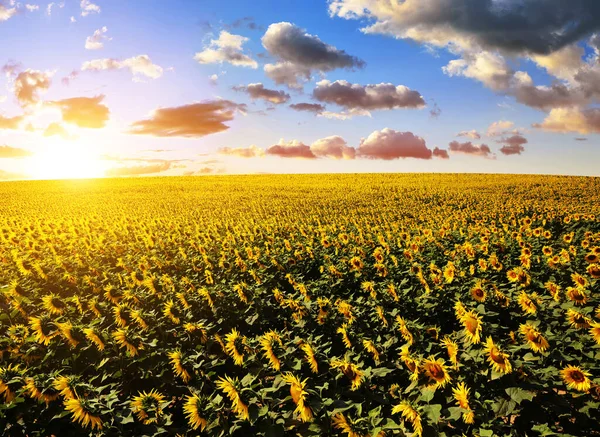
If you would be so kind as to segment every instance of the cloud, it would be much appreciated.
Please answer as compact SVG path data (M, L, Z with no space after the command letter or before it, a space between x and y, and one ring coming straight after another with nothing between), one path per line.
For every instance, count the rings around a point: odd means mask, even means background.
M587 141L588 139L589 138L581 137L577 137L573 139L576 141Z
M17 12L16 4L14 0L9 0L8 3L8 7L5 2L0 2L0 22L6 21L14 16Z
M0 158L19 158L31 156L32 154L31 152L25 149L17 148L12 147L7 145L2 145L4 146L0 146Z
M108 28L105 26L100 29L96 30L93 35L86 38L85 49L90 50L98 50L104 48L104 41L109 41L112 39L106 35Z
M219 38L211 40L209 45L202 51L195 54L194 59L201 64L225 63L229 63L235 66L249 67L255 69L258 67L257 62L249 56L243 53L243 46L249 39L239 35L235 35L223 30L219 33Z
M293 88L301 88L303 83L310 79L312 71L326 72L341 68L348 69L362 68L366 65L364 61L322 41L319 37L308 33L303 29L288 22L281 22L271 24L262 38L262 44L272 57L277 59L278 63L264 65L265 73L278 84L285 84Z
M1 70L6 76L8 78L16 76L21 69L22 69L22 65L19 63L15 61L8 61L7 63L3 65Z
M319 104L307 103L295 103L297 104L293 104L289 105L290 108L296 111L303 112L301 111L308 112L312 112L316 114L322 113L326 109L324 105Z
M531 126L542 129L547 131L564 133L569 132L573 132L583 134L600 133L600 108L589 108L585 109L575 108L557 108L551 110L542 123L536 123Z
M260 157L264 155L264 150L254 145L250 145L252 146L246 148L242 147L237 148L223 147L218 150L219 155L220 154L234 156L246 158Z
M61 79L61 83L66 86L69 86L79 75L79 71L75 70L73 70L69 75L65 76Z
M91 0L81 0L80 2L81 16L85 17L91 14L96 14L101 12L101 8L97 5L91 2Z
M211 74L213 75L209 76L210 83L213 85L217 85L218 83L219 76L216 74Z
M419 92L412 90L405 86L401 85L396 86L390 83L383 83L372 85L366 85L352 84L344 80L339 80L332 82L325 80L321 80L317 85L313 92L313 97L319 101L329 103L334 103L347 109L357 109L370 110L387 109L410 108L421 108L425 106L425 101Z
M30 12L33 12L39 10L39 5L31 4L25 4L25 8Z
M113 168L106 171L106 175L114 177L129 176L134 176L151 174L160 173L171 169L173 165L171 161L163 161L160 163L144 165L131 166L119 167Z
M285 142L282 138L277 145L274 145L267 148L265 154L270 155L277 156L285 158L300 158L313 159L317 157L311 150L310 146L296 140Z
M25 175L8 171L7 171L0 169L0 180L12 180L25 179ZM1 9L0 12L1 14Z
M290 100L291 96L283 91L272 90L265 88L262 83L252 83L246 86L234 86L233 88L234 90L247 93L252 99L261 99L269 102L273 104L281 104L285 103Z
M17 130L20 128L21 124L24 120L24 116L6 117L0 115L0 130L4 129L9 130Z
M520 134L516 134L509 137L502 138L496 142L500 143L505 145L499 151L505 155L511 155L520 154L525 151L523 144L528 143L528 140Z
M292 89L302 89L305 82L311 79L312 70L309 68L288 62L280 62L275 64L266 64L264 67L264 73L278 85L285 85Z
M443 72L449 76L462 76L478 80L490 88L496 91L506 90L509 86L514 73L512 69L507 64L504 58L500 54L483 51L476 53L465 53L462 59L451 60L446 66L442 68Z
M56 7L61 9L65 7L65 2L55 3L56 2L52 2L48 4L46 8L46 14L49 16L53 15L52 14L52 10L55 6Z
M46 104L59 108L62 114L62 120L66 123L72 124L82 128L87 128L98 129L104 127L109 118L110 112L108 107L101 103L105 96L99 95L94 97L78 97L49 102Z
M437 118L441 115L442 111L441 108L438 106L436 102L433 102L433 105L430 110L430 117L438 119Z
M40 94L47 91L51 84L52 73L28 69L19 73L14 80L14 93L20 105L24 107L36 104L40 99Z
M470 155L481 156L486 158L493 157L491 150L487 144L475 145L471 142L465 142L461 143L456 141L452 141L449 145L450 152Z
M487 136L491 137L496 136L504 135L508 130L514 126L514 122L505 120L502 120L491 123L487 130Z
M363 109L353 108L347 111L336 112L332 111L324 111L316 115L323 118L342 120L348 120L356 116L364 116L371 117L371 113Z
M427 147L424 139L409 132L399 132L388 128L378 131L374 131L366 138L362 138L358 148L357 153L360 157L375 159L391 160L401 158L431 159L433 154L432 150Z
M329 5L330 14L349 19L368 19L371 25L361 30L366 33L377 33L391 35L397 38L409 39L432 46L468 49L498 50L509 53L549 54L582 38L600 28L600 4L593 0L572 0L567 8L563 0L545 0L542 7L537 0L510 1L432 0L407 0L400 2L391 2L387 0L332 0Z
M433 156L441 159L449 159L449 155L447 150L445 149L440 149L437 147L435 147L432 154Z
M455 136L460 137L467 137L473 139L479 139L482 137L481 136L476 130L472 130L470 131L462 131L460 132Z
M346 142L342 137L335 135L336 136L331 136L320 139L311 144L310 150L316 157L339 159L354 159L356 155L356 151L353 147L349 147Z
M82 66L82 71L95 71L112 70L129 69L134 76L134 80L139 75L154 79L161 77L163 73L163 68L158 65L152 63L152 62L148 55L139 55L134 57L128 58L122 61L110 58L98 59L85 62Z
M262 26L257 25L253 17L247 16L236 20L232 23L231 23L230 27L235 29L244 27L249 29L252 30L256 30L260 28Z
M174 107L157 109L150 118L134 122L128 133L144 135L151 135L161 137L177 137L194 138L220 132L230 128L224 123L233 120L236 111L244 111L246 107L227 100L215 100L201 103L197 103Z
M58 136L62 137L66 139L70 137L68 133L64 127L59 123L55 122L49 124L46 128L43 133L44 137Z

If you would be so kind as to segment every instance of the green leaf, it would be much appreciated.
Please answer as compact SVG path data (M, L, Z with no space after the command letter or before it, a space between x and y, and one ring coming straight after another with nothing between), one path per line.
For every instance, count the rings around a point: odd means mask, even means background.
M523 400L527 400L531 401L536 395L535 393L528 391L522 389L517 387L511 387L504 390L510 396L510 398L518 404L520 404Z
M502 399L492 405L493 410L496 414L496 415L501 417L505 417L509 415L513 412L516 407L516 402L511 399Z
M429 417L430 421L434 423L438 423L440 419L441 413L442 405L438 404L430 404L423 407L423 410L428 417Z

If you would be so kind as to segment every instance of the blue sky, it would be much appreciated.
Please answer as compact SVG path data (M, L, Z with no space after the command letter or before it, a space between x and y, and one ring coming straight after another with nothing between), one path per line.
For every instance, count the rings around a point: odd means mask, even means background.
M0 78L0 117L24 117L17 128L0 129L0 145L10 146L0 158L0 175L6 178L52 178L114 175L285 172L400 172L411 171L574 174L598 175L600 126L594 125L598 96L566 105L553 103L540 109L538 102L524 101L517 74L526 73L538 89L558 82L575 95L589 85L572 79L577 71L598 72L593 29L576 41L563 44L553 52L541 55L525 43L517 50L492 45L473 30L453 29L451 21L444 29L449 44L439 42L430 34L410 37L414 20L427 18L408 8L414 0L383 16L377 7L378 0L339 0L341 6L361 5L364 16L331 12L331 4L323 0L293 1L111 1L105 0L56 2L48 13L48 2L18 3L7 0L0 3L10 17L0 21L0 38L3 43L0 63L18 66ZM364 68L315 68L301 90L274 81L265 71L263 65L286 61L268 52L261 41L270 26L285 22L319 40L340 56L341 51L365 62ZM388 83L418 92L425 103L419 106L399 104L390 108L371 103L368 115L355 115L347 119L332 119L316 113L294 111L289 105L295 103L323 104L328 112L345 113L349 108L318 100L311 94L318 81L344 81L359 87ZM154 118L151 111L221 101L248 105L235 108L224 130L207 133L178 135L150 132L142 136L128 133L133 122ZM198 62L193 55L206 50L222 31L246 38L241 51L256 63L256 69L227 62ZM92 129L83 121L69 121L54 102L75 98L92 98L100 95L110 114ZM118 62L146 55L159 73L134 73L127 67L82 71L85 62L104 59ZM533 57L582 50L579 62L571 56L571 72L556 76ZM35 91L35 102L22 102L14 91L27 72L38 72L48 79L49 86ZM259 82L266 89L289 94L287 102L274 104L260 97L252 99L248 92L231 89ZM327 144L327 152L310 152L311 143L335 136L357 151L355 159L334 159L339 142ZM277 144L308 152L308 159L283 157L270 147ZM509 65L510 85L493 83L488 71ZM86 50L86 39L106 26L101 48ZM506 139L516 135L522 139L512 155L499 152ZM386 21L389 31L366 33L360 29L375 23ZM490 124L500 121L509 122L497 135L486 135ZM502 61L494 65L475 63L485 53ZM453 75L443 70L452 60L465 60ZM262 151L251 158L239 157L250 145ZM47 128L52 122L62 127L63 134L48 135ZM448 159L439 159L430 153L435 147L448 152ZM481 138L457 137L457 132L476 130ZM422 138L416 158L411 151L413 136ZM78 73L67 86L61 80L73 71ZM429 112L437 105L442 112L435 118ZM278 34L275 44L291 44ZM239 153L224 153L222 148L239 149ZM481 150L481 144L489 145L490 153ZM367 153L367 146L376 147L377 152ZM13 149L25 150L17 158ZM360 102L355 110L367 111ZM191 123L202 124L204 115ZM475 73L465 73L471 64ZM404 18L413 13L411 24ZM460 143L452 150L451 141Z

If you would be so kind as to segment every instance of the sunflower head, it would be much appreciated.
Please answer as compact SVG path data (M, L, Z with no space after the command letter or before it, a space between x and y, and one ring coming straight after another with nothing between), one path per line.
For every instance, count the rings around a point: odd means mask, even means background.
M561 371L561 375L563 380L568 387L575 390L583 392L587 392L591 387L591 381L589 378L590 374L577 366L569 365L562 370Z
M194 430L200 430L201 433L204 430L208 424L206 417L207 402L206 398L194 394L187 396L183 409L189 425Z
M424 360L422 364L422 368L426 376L428 377L431 384L434 388L440 387L444 387L451 379L449 374L445 365L445 361L440 358L429 357L429 358Z
M153 388L150 392L138 392L138 395L133 398L130 402L131 409L136 415L139 420L146 425L158 422L163 414L163 409L165 406L165 397Z
M498 373L508 374L512 372L512 366L508 358L508 354L502 352L494 342L491 337L487 337L484 351L488 356L488 360L494 371Z

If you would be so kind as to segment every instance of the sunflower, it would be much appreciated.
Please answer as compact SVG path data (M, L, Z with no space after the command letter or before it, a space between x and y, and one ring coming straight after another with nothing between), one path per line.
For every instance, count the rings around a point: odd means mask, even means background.
M464 333L470 343L474 344L478 344L481 340L482 322L480 316L474 311L470 310L465 312L460 318L460 321L464 328Z
M347 328L348 324L344 324L336 330L336 334L337 333L341 334L343 343L347 349L351 349L352 348L352 344L348 335Z
M525 287L529 285L531 281L529 274L521 267L515 267L507 272L507 277L509 281L514 283L518 283L522 286Z
M585 305L587 302L587 296L584 289L582 288L567 287L565 293L568 299L578 306Z
M154 389L152 389L149 393L145 392L138 392L138 395L134 397L130 402L130 406L133 412L142 423L146 425L156 423L161 417L163 413L163 405L165 398L164 396Z
M559 302L560 300L560 295L561 287L557 284L551 281L549 281L544 284L544 286L550 293L555 301Z
M72 399L77 397L76 388L80 381L79 377L75 375L71 375L69 376L59 376L54 379L53 384L53 388L62 396L66 399Z
M41 375L35 375L37 376L25 378L26 383L24 387L27 392L31 398L36 400L39 402L45 402L47 407L49 403L59 398L59 393L52 386L46 387L42 384L43 380Z
M462 414L462 419L464 423L469 424L474 423L474 414L470 407L469 402L470 388L468 388L464 382L459 382L452 390L453 395L459 407L465 410Z
M544 352L548 349L549 345L548 341L546 340L536 328L527 323L520 325L519 330L526 340L531 349L535 352Z
M83 339L83 333L79 327L73 327L72 323L68 321L67 322L59 323L57 321L56 325L61 335L65 338L72 348L75 348Z
M451 379L451 378L446 368L444 360L440 358L436 359L436 358L432 356L427 359L423 360L422 368L425 374L430 380L431 384L434 388L441 387L443 388Z
M456 268L453 263L449 261L444 269L443 274L447 284L452 283L455 277L456 272Z
M95 344L96 348L100 351L103 351L105 347L104 341L102 339L102 334L97 330L98 329L93 327L91 328L85 328L84 327L83 332L88 340Z
M396 316L396 321L398 325L398 328L403 338L408 344L408 345L412 345L413 341L414 341L413 336L409 329L405 320L405 319L400 316Z
M265 358L269 361L270 366L276 371L280 371L281 363L274 350L274 348L282 348L282 341L280 335L272 330L261 336L260 343L263 350Z
M75 423L79 423L83 426L86 427L90 426L92 430L96 429L101 430L103 425L101 418L93 412L88 401L84 399L73 398L75 399L66 399L64 402L65 410L72 414L72 421Z
M350 421L344 414L340 412L335 414L332 418L333 427L339 430L347 435L347 437L368 437L368 434L366 434L356 426L356 424Z
M177 350L168 354L174 373L182 379L184 383L188 383L190 381L191 377L190 373L184 368L182 363L183 357L181 351Z
M130 333L127 328L122 328L116 330L112 335L115 340L121 348L126 348L128 354L132 356L138 355L139 351L143 347L139 346L136 347L133 343L134 341L131 331Z
M508 354L501 352L500 350L493 341L491 337L487 337L486 341L486 345L484 351L488 356L488 360L492 367L495 372L499 373L508 374L512 372L512 367L510 362L508 358Z
M46 346L49 345L50 341L54 338L57 333L52 329L52 323L49 317L45 315L38 317L29 317L29 324L31 328L34 332L37 342Z
M314 373L318 373L318 363L316 359L316 353L313 347L308 343L305 342L301 344L300 349L304 352L305 356L306 359L310 366L312 372Z
M169 300L163 304L163 313L165 317L169 318L172 322L173 323L178 325L181 321L179 312L173 300Z
M242 337L235 327L230 334L225 335L225 351L233 358L236 365L242 366L244 359L244 354L240 351L243 347L245 343L245 337Z
M562 370L561 371L561 375L563 380L568 387L569 388L577 390L577 391L586 392L591 388L591 380L587 377L592 376L587 372L576 366L569 365Z
M346 357L342 360L335 358L331 360L330 364L331 368L338 369L350 380L351 384L351 390L354 391L358 389L361 385L363 381L364 372L358 368L358 366L351 362Z
M19 365L14 365L10 364L6 367L0 367L0 395L4 395L4 399L6 403L10 403L15 397L15 393L17 389L24 372Z
M369 352L372 356L376 364L379 364L380 360L380 353L377 349L375 345L371 340L367 339L363 339L363 346L367 352Z
M537 311L537 307L535 303L531 298L525 291L521 291L521 292L518 297L518 302L521 307L522 311L526 313L526 314L530 314L535 315Z
M381 306L377 306L376 309L376 313L378 317L382 322L384 327L387 328L389 324L389 323L386 317L385 316L384 308Z
M54 294L50 294L41 298L44 308L52 315L62 315L66 311L67 307L65 303L57 296Z
M471 294L474 299L479 302L485 302L487 295L487 294L483 285L483 281L479 280L478 280L473 288L471 288Z
M590 264L586 269L587 273L592 277L596 279L600 278L600 265L596 264Z
M581 288L586 288L588 284L588 280L583 276L578 273L572 273L571 278L576 287Z
M225 376L225 378L221 377L216 383L217 387L225 393L232 402L232 408L235 413L243 420L248 420L249 418L248 406L243 402L240 393L240 384L238 380Z
M446 348L449 360L456 366L458 365L458 359L457 359L459 348L457 343L452 340L449 336L446 336L442 339L442 343Z
M305 389L307 380L302 381L290 372L288 372L283 377L285 381L290 385L290 394L296 406L295 413L298 414L303 422L308 422L312 420L313 416L311 408L306 404L308 393Z
M205 406L205 401L201 398L194 394L186 397L186 401L183 408L184 413L187 418L189 426L194 430L200 429L201 433L205 429L208 424L207 420L202 416L202 412Z
M404 345L401 349L401 351L399 355L401 359L407 368L411 373L410 379L414 381L418 380L419 373L420 359L416 358L411 355L409 349L410 345Z
M587 317L580 313L572 309L567 309L567 319L572 327L579 329L586 329L590 328L590 321Z
M406 401L402 401L399 405L394 406L392 410L392 414L396 414L400 413L403 419L411 424L413 428L415 437L419 437L422 435L423 431L421 420L421 417L417 410Z
M585 259L588 263L593 264L598 263L600 260L600 259L599 255L593 252L589 252L585 257Z
M130 313L132 320L134 320L142 330L144 330L148 329L148 326L144 318L144 314L143 310L139 309L137 310L131 310Z

